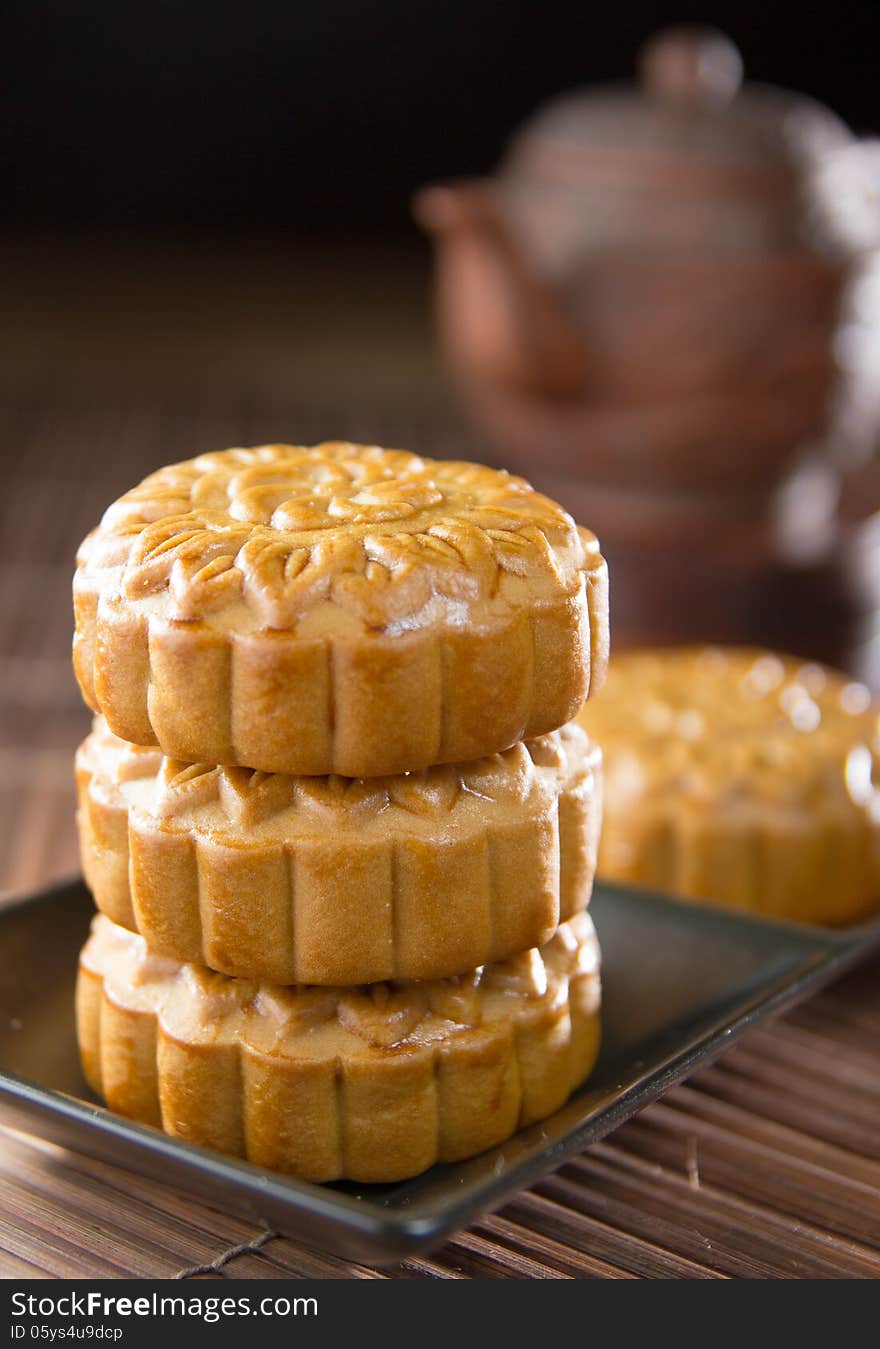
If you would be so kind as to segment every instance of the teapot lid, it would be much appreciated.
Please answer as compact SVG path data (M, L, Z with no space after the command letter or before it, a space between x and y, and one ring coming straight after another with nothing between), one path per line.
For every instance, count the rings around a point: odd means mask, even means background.
M817 159L851 141L850 129L830 109L802 95L750 82L742 86L743 63L735 44L713 29L678 27L660 33L639 53L639 87L627 83L577 91L559 97L540 109L515 138L507 163L508 172L539 170L541 177L580 180L588 176L671 175L680 188L692 177L696 186L721 179L747 186L800 177Z

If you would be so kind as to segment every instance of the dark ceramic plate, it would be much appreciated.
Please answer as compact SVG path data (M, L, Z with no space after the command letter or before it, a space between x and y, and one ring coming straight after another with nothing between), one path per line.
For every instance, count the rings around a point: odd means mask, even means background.
M0 908L0 1105L3 1121L68 1147L175 1185L314 1245L372 1263L393 1260L435 1244L604 1135L688 1073L718 1054L750 1025L805 996L880 945L880 922L838 933L752 918L607 885L597 885L592 908L603 952L603 1050L595 1075L559 1113L467 1163L436 1167L414 1181L388 1186L311 1186L175 1140L111 1114L93 1100L82 1079L76 1053L72 1006L78 952L87 932L92 906L82 882L71 882Z

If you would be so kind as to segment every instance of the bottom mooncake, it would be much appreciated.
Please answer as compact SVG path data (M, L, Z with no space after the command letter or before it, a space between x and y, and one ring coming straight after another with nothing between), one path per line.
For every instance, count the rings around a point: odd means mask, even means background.
M312 1181L393 1181L415 1175L438 1161L455 1161L476 1154L559 1108L595 1064L599 1043L599 950L592 922L584 913L563 924L545 946L456 978L335 988L260 984L150 954L142 938L98 915L81 956L77 995L78 1033L86 1080L112 1109L171 1134Z

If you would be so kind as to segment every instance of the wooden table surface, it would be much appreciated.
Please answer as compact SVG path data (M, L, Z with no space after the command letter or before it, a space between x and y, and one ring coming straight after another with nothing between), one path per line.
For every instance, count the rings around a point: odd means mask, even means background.
M0 1130L0 1273L3 1277L424 1278L825 1278L880 1277L880 964L875 961L774 1024L751 1032L735 1049L583 1155L431 1254L383 1271L341 1261L112 1166L82 1158L33 1137ZM75 546L112 498L157 465L209 448L274 439L367 438L458 457L469 449L433 378L423 312L416 306L393 308L383 364L347 366L345 392L332 381L303 333L296 289L260 301L290 341L275 340L269 372L252 323L245 359L216 340L192 305L214 289L187 281L187 310L147 305L149 274L116 286L84 323L62 326L55 277L27 289L14 256L16 284L0 330L0 352L8 358L0 401L3 490L0 501L0 888L9 895L76 871L71 758L89 723L69 670L71 570ZM318 335L329 351L340 312L331 306ZM79 305L89 293L81 267L71 293ZM387 296L378 284L366 316L375 318ZM229 323L241 295L214 315ZM162 343L163 325L173 318L175 337ZM148 312L140 326L130 313L141 302Z

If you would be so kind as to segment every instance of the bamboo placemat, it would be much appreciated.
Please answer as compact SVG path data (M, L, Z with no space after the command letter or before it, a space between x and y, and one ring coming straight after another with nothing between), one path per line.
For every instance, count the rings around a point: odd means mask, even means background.
M610 1137L433 1254L381 1271L323 1255L123 1170L79 1157L32 1137L0 1130L0 1275L6 1277L379 1278L824 1278L880 1276L880 964L874 962L772 1026L754 1031L735 1049ZM324 395L273 399L212 395L209 412L200 400L103 392L85 396L61 382L8 397L0 406L5 489L0 505L0 882L6 893L24 890L76 870L70 756L88 724L69 671L70 579L74 547L111 498L159 463L207 449L294 434L303 441L350 434L457 456L467 452L457 428L398 401L394 418L370 408L370 430L364 430L365 414Z

